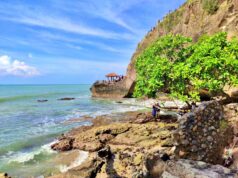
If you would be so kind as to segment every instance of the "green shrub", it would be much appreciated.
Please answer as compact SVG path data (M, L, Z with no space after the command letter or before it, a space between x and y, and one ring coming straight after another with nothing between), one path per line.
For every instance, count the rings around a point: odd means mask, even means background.
M210 14L214 14L218 9L219 5L218 0L202 0L202 5L204 10L208 12Z
M173 28L175 26L181 21L181 18L184 12L184 8L180 8L180 9L175 10L177 11L172 12L166 16L163 20L160 25L168 32L170 32Z
M191 100L195 101L199 101L199 92L203 89L208 90L212 93L222 92L225 85L238 85L238 42L236 38L231 41L227 41L227 34L222 32L211 36L202 36L197 43L193 44L190 38L187 38L180 35L172 36L174 35L169 35L162 37L146 49L144 51L137 59L136 63L137 79L134 96L139 97L145 96L152 97L159 91L165 91L171 94L171 96L187 101Z
M154 97L157 91L167 87L171 81L169 76L173 67L174 63L185 60L188 50L185 46L189 44L192 40L189 38L184 37L180 35L172 36L174 35L168 35L160 38L145 50L137 59L136 63L137 77L137 81L134 96L139 97L146 95L150 97Z

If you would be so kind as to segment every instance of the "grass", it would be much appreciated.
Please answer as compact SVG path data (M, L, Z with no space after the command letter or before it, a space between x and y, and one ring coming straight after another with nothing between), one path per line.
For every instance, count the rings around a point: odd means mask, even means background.
M219 6L218 0L202 0L202 4L203 8L207 13L212 14L213 14L218 10Z

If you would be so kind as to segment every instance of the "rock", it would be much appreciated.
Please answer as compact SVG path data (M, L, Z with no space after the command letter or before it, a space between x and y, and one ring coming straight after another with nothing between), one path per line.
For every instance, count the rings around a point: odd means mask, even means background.
M75 100L75 98L65 97L67 98L61 98L57 100L65 101L74 100Z
M37 100L37 102L42 102L40 103L45 102L49 101L45 99L43 100Z
M210 163L218 164L222 164L223 161L222 156L225 146L227 146L232 139L232 130L228 123L228 121L224 119L224 115L223 108L218 102L214 101L207 101L209 102L204 102L199 105L193 112L188 113L181 117L177 131L174 134L174 139L178 144L175 151L177 158L183 158L195 160L200 160L207 161ZM188 154L182 155L180 154L180 151L186 152ZM198 126L198 123L202 123L202 127ZM179 135L186 135L185 139ZM201 157L202 154L205 154L204 157ZM194 128L196 128L196 132L194 132ZM220 130L216 132L216 130Z
M114 136L110 134L102 134L100 135L99 136L99 140L101 143L105 143L109 141L114 138Z
M103 149L103 144L98 141L86 142L85 142L80 139L77 139L77 137L73 143L72 147L75 149L83 150L85 151L94 152L100 150L102 147Z
M208 136L207 139L207 141L212 142L213 141L213 137L212 136Z
M0 178L12 178L10 177L9 177L7 173L0 173Z
M73 139L61 139L60 141L52 145L51 146L52 149L58 151L68 151L72 149L73 148L72 143L73 143Z
M230 97L233 99L238 99L238 87L232 86L225 86L224 88L224 92Z
M187 178L196 178L200 177L205 178L227 178L225 177L233 178L237 177L237 172L231 173L232 171L226 168L219 165L212 165L202 162L199 161L199 162L188 160L180 160L176 161L170 161L166 164L165 169L161 177L164 178L169 178L173 177L180 178L182 177Z
M94 154L90 156L87 161L83 162L80 166L73 168L67 171L66 173L58 175L52 176L50 178L83 178L87 178L96 177L96 176L101 169L105 163L103 160L97 159L95 155Z
M106 147L102 149L97 152L97 153L100 158L104 158L108 159L111 158L112 154L110 148L111 147Z
M137 166L141 164L143 160L143 155L140 153L138 153L134 158L133 163Z

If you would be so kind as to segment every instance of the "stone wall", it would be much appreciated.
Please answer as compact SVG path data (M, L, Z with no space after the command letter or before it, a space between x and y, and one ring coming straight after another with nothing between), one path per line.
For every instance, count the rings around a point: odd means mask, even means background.
M177 157L182 158L203 161L210 163L217 164L222 164L222 158L224 147L231 143L232 137L232 130L228 124L228 122L224 119L224 115L223 108L218 102L214 101L208 101L210 102L205 102L200 105L191 112L184 115L179 121L179 127L175 133L174 138L177 143L177 145L175 153Z

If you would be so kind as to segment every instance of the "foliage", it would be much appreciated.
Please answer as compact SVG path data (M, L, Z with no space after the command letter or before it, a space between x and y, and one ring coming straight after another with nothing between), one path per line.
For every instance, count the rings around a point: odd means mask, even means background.
M204 10L208 12L209 14L213 14L217 11L219 6L218 5L218 0L202 0L202 5Z
M229 126L228 121L227 121L224 119L220 121L220 124L219 122L221 132L223 132L227 130L228 127L229 129Z
M173 28L175 26L179 23L182 16L184 12L184 9L182 8L177 9L176 11L172 12L165 17L164 18L160 25L167 31L170 32Z
M134 96L138 97L145 96L154 97L156 92L163 90L169 92L172 96L180 99L186 101L192 100L195 101L199 100L199 92L203 89L210 91L212 93L222 92L225 85L238 85L238 42L236 38L231 41L227 41L227 33L219 33L212 36L202 36L197 43L193 44L191 43L191 39L178 35L174 36L168 35L159 39L144 51L142 55L138 57L136 64L137 76L137 82Z
M168 35L160 38L144 51L137 59L136 65L137 73L137 80L136 89L134 95L138 97L145 95L150 97L154 97L157 91L161 90L167 86L171 80L168 80L170 74L173 67L173 64L179 61L185 60L188 52L186 46L192 40L183 36L179 35L174 36L172 35Z

